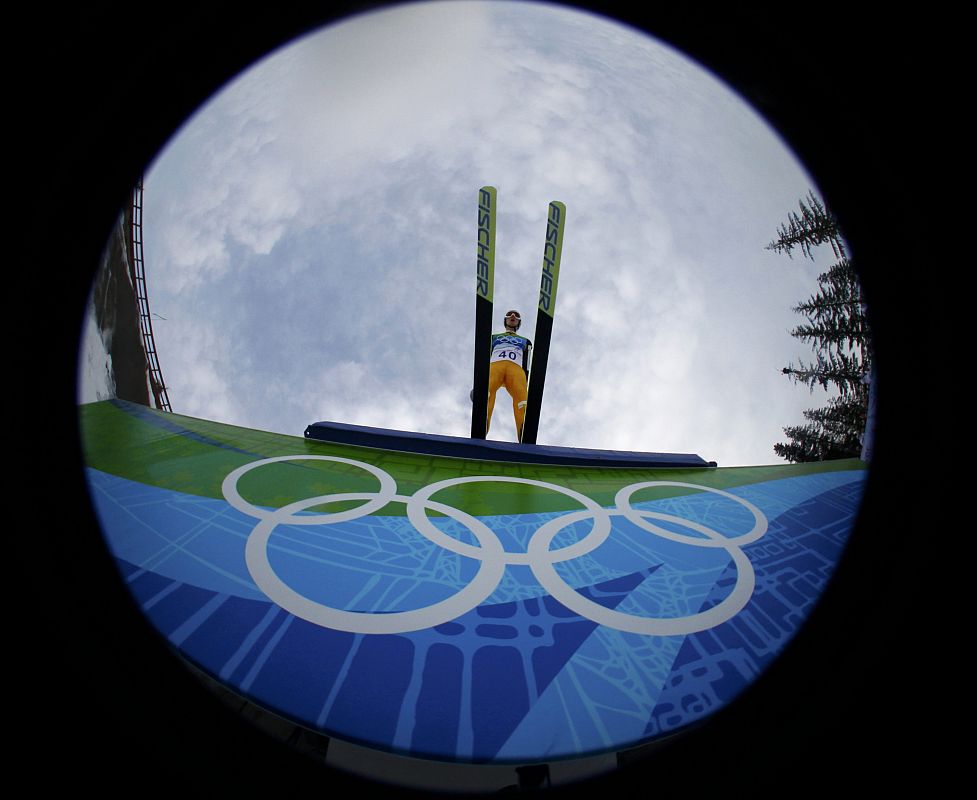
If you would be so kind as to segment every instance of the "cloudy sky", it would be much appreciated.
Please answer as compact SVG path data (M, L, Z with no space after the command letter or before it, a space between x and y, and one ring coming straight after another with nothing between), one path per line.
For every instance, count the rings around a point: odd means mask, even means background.
M198 111L161 152L145 176L144 244L148 286L161 367L175 412L298 436L319 419L467 437L470 428L477 191L484 184L499 189L494 329L510 306L523 311L523 334L533 338L548 201L562 200L568 211L557 309L538 442L565 446L696 453L723 466L779 462L771 448L803 411L825 400L781 376L781 367L811 353L787 332L801 320L790 307L810 295L829 254L819 263L776 255L763 249L814 183L791 151L754 111L718 79L670 47L617 23L560 7L522 3L430 2L353 17L296 41L254 65ZM511 407L501 391L490 439L515 440Z

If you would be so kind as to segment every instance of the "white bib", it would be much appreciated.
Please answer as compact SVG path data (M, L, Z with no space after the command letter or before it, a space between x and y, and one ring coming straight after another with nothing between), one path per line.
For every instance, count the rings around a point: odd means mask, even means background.
M496 346L492 353L490 362L503 361L511 361L522 366L522 349L509 344L502 343Z

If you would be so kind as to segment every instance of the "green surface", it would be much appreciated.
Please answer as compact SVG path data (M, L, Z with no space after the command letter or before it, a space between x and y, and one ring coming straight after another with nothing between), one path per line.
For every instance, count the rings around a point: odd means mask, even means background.
M85 460L90 467L131 480L192 495L222 498L221 482L233 469L261 458L300 454L338 456L377 465L395 478L400 495L412 495L422 487L447 478L489 475L520 477L556 484L585 494L603 506L612 506L619 487L641 481L685 481L719 489L796 475L865 468L860 460L752 467L662 469L531 465L441 457L335 444L238 427L111 401L103 401L78 407ZM377 479L355 466L330 462L310 461L267 465L246 474L239 483L243 497L266 507L279 507L300 499L343 492L376 492ZM574 499L544 488L511 483L480 482L447 488L432 498L475 515L572 510L580 506ZM632 502L685 493L686 489L669 487L641 490L632 497ZM405 505L394 502L376 513L386 515L405 515ZM329 512L360 504L356 502L329 504Z

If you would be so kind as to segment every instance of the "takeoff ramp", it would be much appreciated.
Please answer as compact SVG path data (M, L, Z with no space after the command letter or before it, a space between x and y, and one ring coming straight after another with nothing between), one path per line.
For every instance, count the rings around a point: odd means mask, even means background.
M101 527L123 579L151 625L188 661L230 691L313 732L388 753L462 764L540 763L626 750L684 730L734 701L782 651L807 618L830 579L852 529L866 479L865 464L856 460L817 464L716 468L694 456L689 466L618 463L548 463L543 456L522 462L475 448L459 456L421 452L425 436L371 433L360 444L262 432L171 414L112 399L79 407L88 482Z

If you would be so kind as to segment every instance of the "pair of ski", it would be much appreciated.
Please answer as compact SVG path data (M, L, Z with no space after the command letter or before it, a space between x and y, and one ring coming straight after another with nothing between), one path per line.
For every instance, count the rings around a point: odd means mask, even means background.
M485 439L487 432L487 411L492 329L497 191L493 186L479 188L476 275L476 309L475 320L471 439ZM549 204L534 342L531 357L526 414L520 442L530 444L536 442L555 309L566 212L564 203L554 201Z

